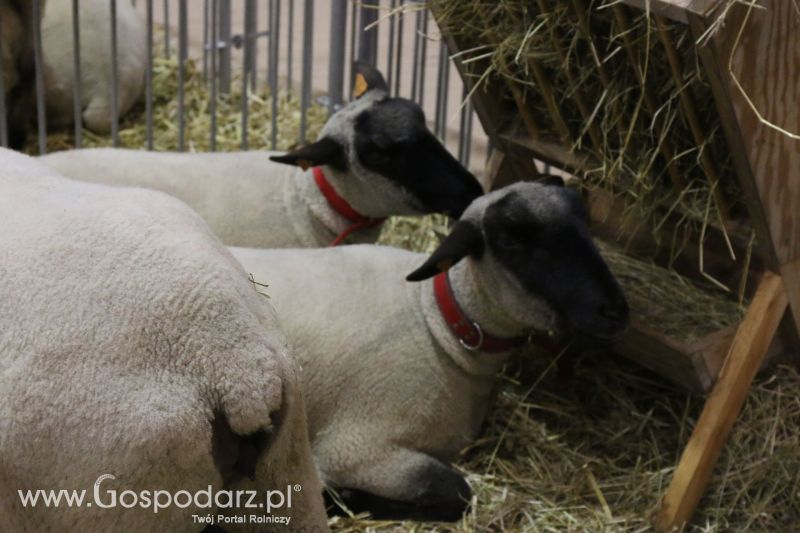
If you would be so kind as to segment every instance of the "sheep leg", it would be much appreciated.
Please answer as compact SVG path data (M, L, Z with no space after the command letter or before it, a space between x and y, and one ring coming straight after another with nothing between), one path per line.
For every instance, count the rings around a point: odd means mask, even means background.
M105 98L95 96L91 101L84 111L82 115L85 127L94 133L103 134L109 134L111 127L111 120L109 106Z
M382 520L453 521L459 520L467 509L472 491L463 476L451 467L429 456L416 452L406 451L383 462L374 472L361 474L368 479L374 474L374 484L366 483L359 488L352 488L344 486L338 490L340 499L353 512L369 512L374 519ZM342 511L334 504L331 509L334 514Z

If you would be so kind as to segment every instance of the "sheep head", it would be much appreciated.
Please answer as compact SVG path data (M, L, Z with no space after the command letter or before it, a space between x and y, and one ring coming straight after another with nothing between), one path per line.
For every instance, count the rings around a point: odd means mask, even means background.
M629 308L623 292L593 242L589 233L586 210L579 193L564 186L563 181L557 178L538 182L521 182L487 194L471 204L448 236L421 267L406 277L410 282L429 278L468 257L474 268L476 279L486 294L491 294L501 308L513 315L517 322L541 327L543 321L554 331L584 339L608 341L618 338L628 326Z
M389 96L387 83L379 71L365 63L357 62L354 66L355 77L353 94L354 100L332 115L324 127L317 142L284 155L272 157L274 161L306 167L325 165L338 192L362 214L377 217L431 213L441 213L457 218L471 202L484 192L476 178L452 156L427 127L424 112L414 101Z

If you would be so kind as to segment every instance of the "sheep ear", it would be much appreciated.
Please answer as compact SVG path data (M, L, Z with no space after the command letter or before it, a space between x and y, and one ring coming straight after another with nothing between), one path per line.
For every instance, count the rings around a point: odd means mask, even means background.
M329 165L345 171L347 167L347 161L344 147L338 142L328 137L324 137L318 141L280 156L270 156L270 160L277 162L298 166L305 170L313 166L325 165Z
M388 92L389 88L382 74L375 68L367 63L360 61L356 61L353 65L353 70L354 74L352 98L357 100L367 92L374 89L382 90Z
M480 230L474 224L459 220L453 227L450 233L425 262L422 266L407 276L406 281L421 281L432 277L441 272L446 271L466 256L470 255L478 257L482 254L484 245Z

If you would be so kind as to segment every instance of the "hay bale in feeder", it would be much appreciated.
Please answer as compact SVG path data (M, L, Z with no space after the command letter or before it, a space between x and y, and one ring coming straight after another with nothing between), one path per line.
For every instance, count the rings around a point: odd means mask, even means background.
M680 215L682 228L674 237L679 244L688 232L697 237L709 223L724 227L728 221L746 215L727 144L719 128L713 96L687 27L626 9L616 0L524 1L516 0L430 0L443 32L468 45L458 55L465 64L482 64L481 71L472 73L480 83L475 90L482 91L491 81L501 88L499 105L510 110L525 109L521 120L529 136L560 143L571 153L582 154L584 187L600 188L621 199L624 206L623 226L631 233L643 225L658 228L666 213Z

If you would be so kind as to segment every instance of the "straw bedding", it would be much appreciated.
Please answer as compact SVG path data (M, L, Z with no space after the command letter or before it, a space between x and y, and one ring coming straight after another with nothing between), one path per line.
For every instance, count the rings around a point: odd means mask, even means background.
M373 531L648 531L648 515L671 476L672 469L702 407L702 398L678 389L657 376L611 353L584 354L577 362L572 380L565 384L555 378L550 356L532 353L511 362L502 375L496 401L485 428L475 444L463 454L459 467L466 473L475 493L470 513L455 525L377 522L361 517L332 519L331 526L337 532ZM800 519L800 373L792 367L779 367L757 380L696 517L692 531L789 531ZM637 317L663 326L670 319L676 332L694 328L696 336L736 321L740 311L737 305L711 298L688 282L648 264L633 261L612 247L602 249L625 287ZM176 61L157 57L155 82L155 149L177 148ZM379 242L429 253L447 232L447 222L442 216L420 218L393 218L385 226ZM208 96L201 75L190 61L187 80L187 145L194 150L208 150ZM219 104L219 150L239 150L239 91L236 83L232 96ZM268 94L251 94L250 148L269 147L271 107ZM300 110L296 97L280 94L278 149L286 149L297 143ZM121 123L120 145L139 149L145 143L144 109L138 108ZM70 148L73 141L71 132L54 132L47 138L49 150ZM315 106L310 113L309 138L314 138L325 120L325 110ZM84 146L108 146L111 140L85 132Z

